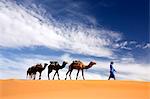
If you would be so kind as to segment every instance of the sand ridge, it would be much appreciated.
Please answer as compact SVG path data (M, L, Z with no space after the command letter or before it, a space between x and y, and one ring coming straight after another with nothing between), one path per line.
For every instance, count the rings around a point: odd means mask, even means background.
M1 99L150 99L150 82L130 81L122 81L116 80L117 81L98 80L65 80L67 81L63 80L0 80L0 95Z

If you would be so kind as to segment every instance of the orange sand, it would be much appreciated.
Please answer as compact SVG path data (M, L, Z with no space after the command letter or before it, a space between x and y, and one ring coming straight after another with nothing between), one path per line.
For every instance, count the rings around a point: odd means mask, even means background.
M79 80L78 81L72 80L65 81L63 80L57 81L59 80L53 80L55 81L49 80L51 81L45 80L40 80L42 81L37 80L33 81L34 80L0 80L0 99L150 99L150 82L146 82L126 81L109 81L91 80L92 81L87 80L83 81Z

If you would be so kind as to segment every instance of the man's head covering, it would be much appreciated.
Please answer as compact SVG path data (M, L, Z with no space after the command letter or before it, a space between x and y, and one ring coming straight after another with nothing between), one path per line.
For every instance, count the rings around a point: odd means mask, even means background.
M112 65L114 62L111 62Z

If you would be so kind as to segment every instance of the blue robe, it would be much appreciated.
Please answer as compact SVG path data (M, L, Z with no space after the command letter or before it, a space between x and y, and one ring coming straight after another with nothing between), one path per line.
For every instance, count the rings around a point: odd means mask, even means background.
M116 72L116 70L112 67L114 66L110 65L110 78L115 78L114 72Z

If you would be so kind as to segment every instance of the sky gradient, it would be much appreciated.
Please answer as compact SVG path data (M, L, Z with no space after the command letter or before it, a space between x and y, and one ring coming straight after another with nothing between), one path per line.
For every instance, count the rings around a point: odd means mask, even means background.
M26 73L27 68L38 63L44 64L44 62L49 63L50 60L57 60L61 64L64 60L70 63L62 70L60 70L61 78L64 79L64 76L68 68L68 65L74 60L80 60L87 64L91 61L96 61L97 65L86 71L85 70L85 74L87 79L107 79L109 75L109 65L110 61L114 61L116 63L114 65L117 71L117 79L124 80L141 80L148 81L150 80L148 76L150 68L150 58L149 21L149 0L126 0L124 1L118 0L61 0L18 0L1 0L0 3L0 71L0 78L5 79L12 78L25 79ZM47 79L47 67L43 74L43 79ZM76 71L72 73L75 78Z

